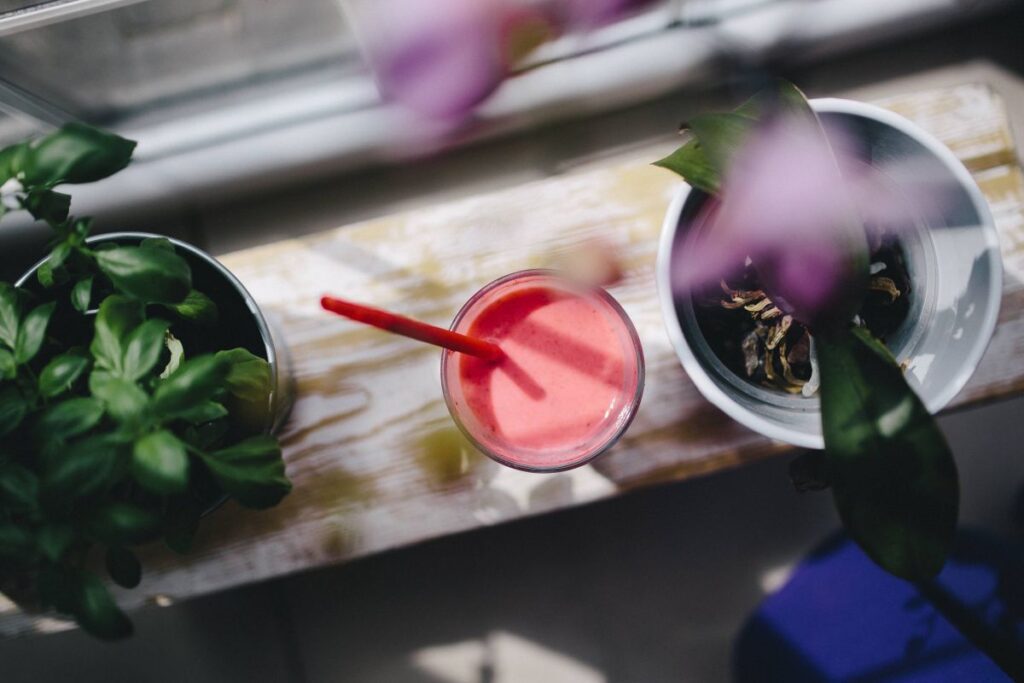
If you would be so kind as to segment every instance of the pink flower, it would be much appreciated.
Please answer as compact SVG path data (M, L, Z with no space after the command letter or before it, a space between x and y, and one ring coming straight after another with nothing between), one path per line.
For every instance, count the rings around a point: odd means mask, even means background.
M555 0L553 4L557 6L558 13L562 16L566 26L572 29L591 29L615 22L656 3L658 0Z

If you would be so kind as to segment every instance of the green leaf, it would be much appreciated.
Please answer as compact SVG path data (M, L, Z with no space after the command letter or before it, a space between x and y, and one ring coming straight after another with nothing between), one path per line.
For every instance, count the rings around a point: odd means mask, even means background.
M141 581L142 567L134 553L122 547L112 546L107 549L105 560L106 567L108 574L115 583L125 588L130 589L137 587Z
M29 152L29 142L22 142L5 148L0 151L0 184L2 184L11 178L16 177L24 168L26 158Z
M20 425L28 410L28 403L15 386L7 385L0 388L0 436L7 435Z
M110 279L117 289L142 301L166 304L176 304L183 301L191 290L191 271L186 261L175 253L159 249L136 247L120 247L96 253L97 265Z
M66 220L69 214L71 198L69 195L51 190L31 190L24 199L23 205L36 220L43 220L51 223L58 224Z
M89 358L77 353L69 352L55 357L44 367L39 377L39 385L40 393L46 397L53 397L68 390L89 366Z
M85 438L58 452L48 459L42 482L42 489L47 495L49 500L57 501L89 496L103 489L114 482L120 469L123 445L120 441L111 435L104 434Z
M697 139L692 139L668 156L654 163L654 165L667 169L679 175L688 183L694 187L710 194L717 194L720 188L720 179L719 175L708 159Z
M70 183L74 184L93 182L110 176L126 167L130 161L136 143L118 136L81 123L69 123L57 131L41 139L31 150L26 160L25 177L27 185Z
M32 471L20 465L8 463L0 467L0 500L7 509L14 511L23 511L35 509L37 501L39 484L38 479Z
M131 635L133 631L132 623L117 606L101 580L94 573L82 571L76 578L74 585L74 615L77 622L82 628L93 635L106 640L122 639Z
M158 319L150 319L137 328L128 336L122 365L124 377L131 380L138 380L148 373L156 364L164 348L164 339L169 323Z
M202 459L222 488L244 506L259 509L273 507L291 490L291 484L286 475L279 444L276 439L268 435L260 435L246 440L232 447L203 455Z
M269 428L272 419L271 390L271 370L266 360L256 356L244 349L237 348L231 350L218 352L217 356L229 364L230 370L227 377L226 384L229 393L228 408L237 424L252 433L262 432Z
M71 301L74 308L83 314L88 310L91 299L93 280L91 276L76 283L71 292Z
M52 287L56 282L56 278L55 271L62 266L71 252L71 246L67 241L59 243L55 246L47 260L41 265L37 271L37 279L42 286L48 288Z
M202 326L211 326L216 324L219 316L219 311L215 302L204 294L196 290L191 290L185 300L178 304L168 307L181 317Z
M36 543L41 554L51 562L58 563L69 547L74 537L74 530L69 524L55 523L41 526L36 533Z
M182 342L175 337L172 333L168 332L165 338L165 344L169 352L169 359L167 364L158 377L161 379L165 379L178 370L184 359L184 348Z
M44 339L47 326L56 306L55 302L49 302L38 307L29 312L19 327L14 349L16 362L21 365L33 359L38 352Z
M32 537L26 529L9 522L0 522L0 558L24 561L32 551L34 545Z
M89 522L88 529L90 534L98 540L109 545L132 545L144 543L159 536L161 524L161 516L157 513L126 502L111 502L98 509Z
M136 383L103 371L94 371L89 378L89 385L90 391L94 397L102 401L111 417L120 423L137 421L145 412L148 406L149 397L145 393Z
M36 423L35 430L37 437L43 440L62 440L78 435L90 429L98 423L104 414L104 407L101 402L93 398L73 398L54 405L43 413Z
M205 355L186 361L173 373L159 383L154 394L153 407L158 414L172 416L189 410L209 400L224 384L230 369L227 363L214 355Z
M935 576L942 568L950 550L958 517L959 491L956 468L950 449L931 415L907 383L902 372L886 348L861 327L816 339L821 375L822 418L826 449L826 466L839 514L848 532L874 561L888 572L911 581L920 581Z
M193 425L198 425L213 421L224 417L228 415L228 411L222 404L212 401L207 401L189 410L179 413L177 417Z
M735 113L716 113L696 116L688 123L688 127L699 142L707 161L720 177L724 176L737 152L742 146L751 131L757 124L757 120Z
M142 320L142 309L138 302L123 296L114 295L106 298L101 304L95 322L95 335L90 348L98 366L119 375L123 374L123 363L125 339L130 331L139 326Z
M14 356L10 351L0 348L0 379L15 379L17 372L17 367Z
M133 456L133 473L137 481L146 488L158 494L167 494L185 491L188 482L189 462L185 445L169 431L162 430L145 436L135 444Z
M0 282L0 341L13 350L15 346L20 322L20 305L16 289L8 283Z

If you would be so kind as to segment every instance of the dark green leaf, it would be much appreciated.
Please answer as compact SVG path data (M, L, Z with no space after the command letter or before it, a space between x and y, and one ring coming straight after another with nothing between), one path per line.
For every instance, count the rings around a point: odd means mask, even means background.
M26 414L29 406L27 402L17 388L11 385L0 387L0 436L8 434L19 426Z
M67 219L69 213L71 199L70 195L50 190L41 189L31 191L26 195L23 205L35 219L47 221L54 224L61 223Z
M211 326L217 323L219 312L216 303L204 294L196 290L191 290L183 302L169 307L176 313L183 318L202 326Z
M20 303L15 288L8 283L0 282L0 339L9 349L14 350L18 333L20 317Z
M143 543L153 539L160 535L161 519L158 513L125 502L110 502L96 511L89 523L88 529L94 538L108 545L133 545Z
M45 411L34 426L37 437L41 440L63 440L80 434L90 429L97 424L104 414L104 407L101 402L93 398L72 398L54 405Z
M122 639L131 635L133 631L132 623L116 605L103 583L96 575L89 572L81 572L75 583L75 604L74 615L79 625L85 630L93 635L106 640Z
M131 380L138 380L148 373L156 364L164 348L164 339L169 323L158 319L149 319L130 334L127 339L125 353L122 364L124 377Z
M16 177L25 167L25 161L29 151L29 142L25 142L12 145L0 150L0 184L4 183L11 178Z
M188 484L189 462L185 445L169 431L162 430L145 436L135 444L133 456L133 473L137 481L146 488L158 494L168 494L184 491Z
M25 560L27 555L33 551L33 539L27 530L10 522L0 522L0 558L19 560Z
M105 558L106 562L106 567L108 574L115 583L125 588L131 589L137 587L141 581L142 567L134 553L122 547L112 546L107 549Z
M25 176L27 185L93 182L107 177L121 170L129 163L136 143L81 123L69 123L57 131L41 139L32 149L26 161Z
M49 496L48 500L58 501L63 499L89 496L103 489L114 482L119 472L122 456L123 444L111 435L97 435L83 439L57 452L47 460L47 467L42 480L42 489Z
M73 528L68 524L56 523L41 526L36 533L36 542L41 554L51 562L58 564L74 538Z
M92 276L76 282L71 294L71 301L74 308L80 312L84 313L88 310L91 299L93 280Z
M140 244L141 247L146 248L153 248L173 252L175 251L174 246L167 238L161 237L155 237L153 238L145 238Z
M191 424L196 425L214 421L228 415L228 410L222 405L213 401L207 401L189 410L179 413L177 417Z
M68 390L87 368L89 364L89 359L78 353L68 352L55 357L43 369L39 377L39 385L40 393L46 397L52 397Z
M164 517L164 536L166 545L178 554L185 554L190 550L195 534L198 529L203 508L197 501L188 496L180 496L169 500L166 513Z
M271 371L267 361L256 356L244 349L238 348L226 351L218 352L217 356L227 362L230 368L226 382L229 395L227 405L235 422L250 433L257 433L265 431L270 427L272 417L271 392Z
M47 326L55 308L55 301L42 305L29 312L19 327L15 345L15 359L18 364L24 364L31 360L38 352L44 339Z
M708 159L702 148L696 139L691 139L667 157L655 162L654 165L667 169L679 175L688 183L694 187L710 194L716 194L720 187L720 179L719 175Z
M910 387L887 349L864 329L859 328L816 340L821 374L822 417L826 448L827 477L831 484L839 513L847 530L873 560L890 573L914 582L935 576L946 561L954 535L958 513L959 492L956 467L948 446L931 415Z
M94 397L103 402L109 415L119 422L132 422L137 421L147 408L149 398L141 388L134 382L110 374L102 371L95 371L90 375L89 382L90 391Z
M142 320L142 310L138 302L122 296L115 295L106 298L101 304L95 321L95 335L90 348L98 366L119 375L123 374L123 363L125 340L130 331L138 327Z
M291 484L286 475L279 444L273 436L261 435L246 440L232 447L204 455L203 460L221 487L244 506L259 509L275 506L291 489Z
M96 253L97 265L108 276L116 288L129 295L146 302L173 304L183 301L191 289L191 271L185 260L177 254L159 249L136 247L120 247Z
M34 509L37 501L39 483L37 477L31 470L13 463L8 463L0 466L0 501L4 504L0 506L16 511L22 511Z
M195 358L185 362L172 374L158 385L154 394L153 407L157 413L170 416L190 410L210 399L216 391L224 385L230 368L227 363L212 354Z
M55 271L61 267L67 259L71 252L71 245L65 241L59 243L51 252L49 257L39 268L37 272L37 279L42 286L48 288L52 287L57 281Z
M13 354L5 349L0 348L0 379L12 379L16 377L17 371L17 365Z

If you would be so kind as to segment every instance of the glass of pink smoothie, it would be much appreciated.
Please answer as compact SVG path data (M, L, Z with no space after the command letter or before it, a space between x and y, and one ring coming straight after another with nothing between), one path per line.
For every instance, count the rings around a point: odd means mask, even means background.
M482 452L504 465L533 472L559 471L583 465L612 446L625 431L639 408L644 382L644 360L637 332L621 306L603 289L575 284L550 271L532 270L510 274L484 287L465 304L452 323L453 331L499 344L506 357L492 361L446 350L442 354L441 376L444 398L457 425Z

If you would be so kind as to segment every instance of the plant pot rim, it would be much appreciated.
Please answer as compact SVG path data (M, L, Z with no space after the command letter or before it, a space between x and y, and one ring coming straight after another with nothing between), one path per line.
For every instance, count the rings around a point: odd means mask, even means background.
M811 105L817 113L843 115L871 120L890 128L917 143L940 164L969 199L972 208L978 219L976 228L984 241L983 256L988 277L978 285L985 292L986 306L983 319L971 322L976 331L975 342L965 353L954 374L938 389L922 397L930 412L935 413L947 405L965 385L981 360L996 326L1002 291L1002 266L998 234L986 200L967 169L943 143L905 118L880 107L856 101L834 98L811 99ZM684 182L675 195L665 215L658 252L656 277L663 318L671 342L688 376L703 396L728 415L745 426L770 438L800 447L820 449L825 446L819 418L815 428L796 429L778 416L743 404L729 387L723 387L711 374L686 337L677 310L671 284L671 255L681 228L683 211L694 190ZM817 405L794 412L819 416Z

